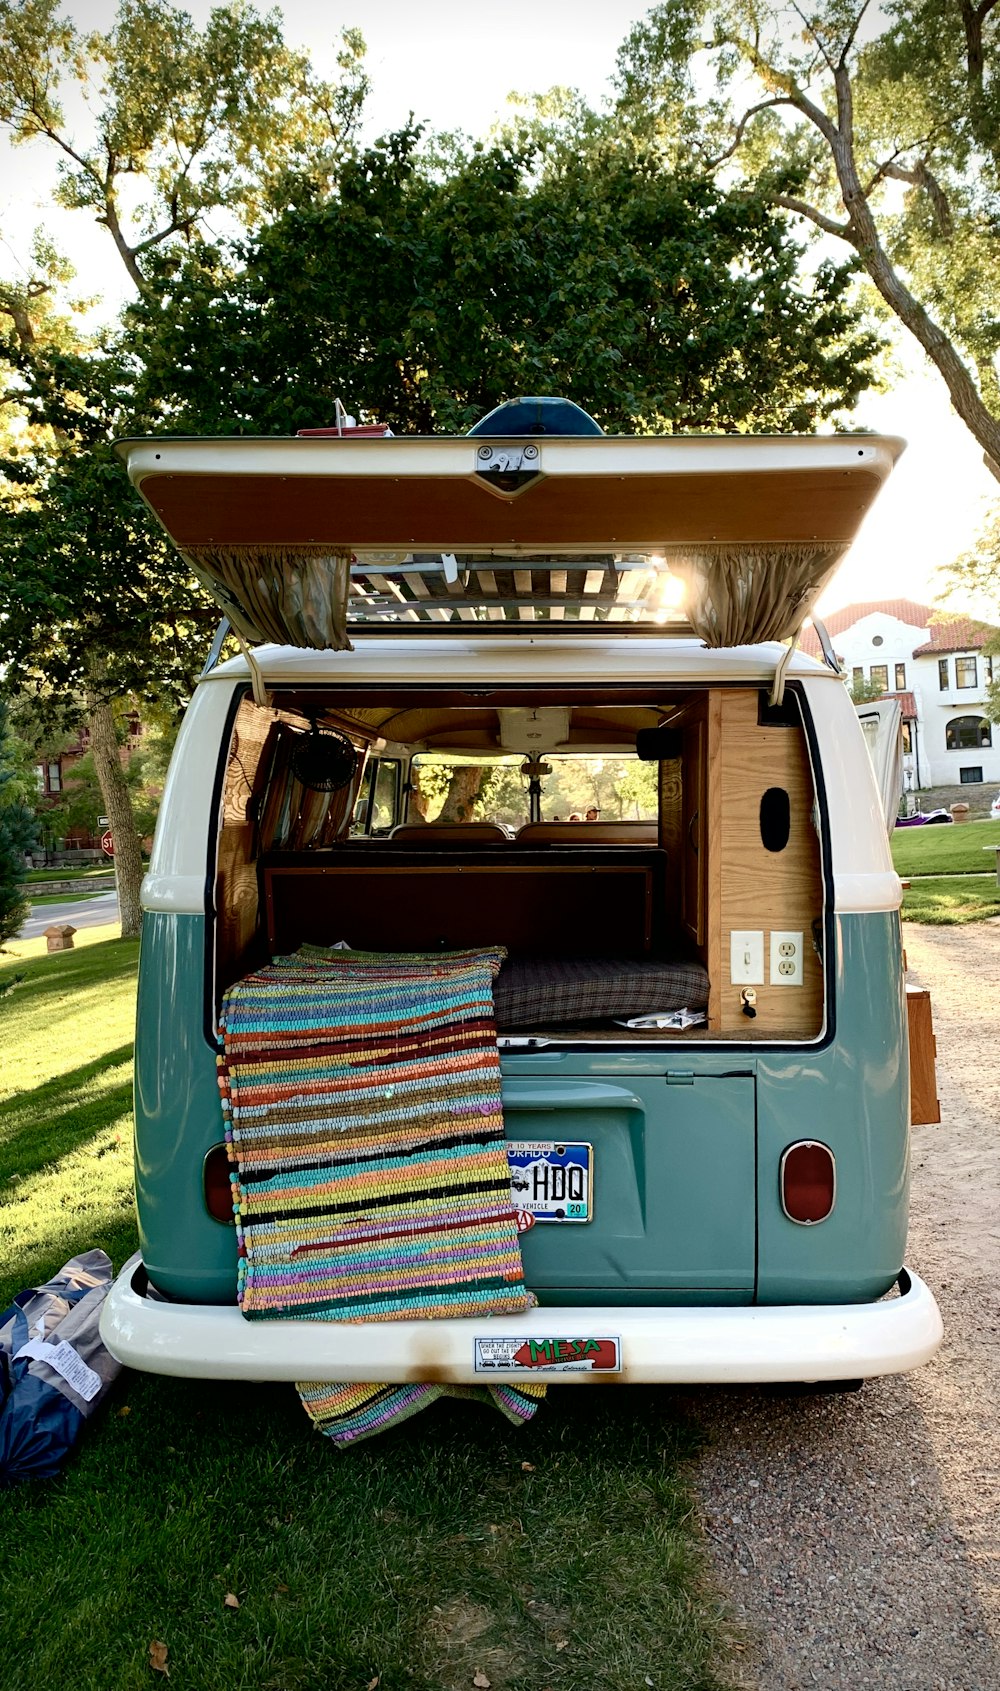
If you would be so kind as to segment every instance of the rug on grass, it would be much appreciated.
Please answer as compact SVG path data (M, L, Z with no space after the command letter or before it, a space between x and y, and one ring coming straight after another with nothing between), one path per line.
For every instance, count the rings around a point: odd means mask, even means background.
M238 1296L244 1316L363 1321L512 1313L535 1302L524 1284L503 1126L491 985L504 955L501 948L446 954L378 954L309 948L257 971L226 991L220 1021L219 1080L231 1162L239 1257ZM449 1387L301 1383L300 1396L318 1426L339 1443L351 1443L409 1415ZM527 1419L537 1404L538 1388L488 1388L490 1397L513 1420ZM484 1396L473 1386L459 1395Z

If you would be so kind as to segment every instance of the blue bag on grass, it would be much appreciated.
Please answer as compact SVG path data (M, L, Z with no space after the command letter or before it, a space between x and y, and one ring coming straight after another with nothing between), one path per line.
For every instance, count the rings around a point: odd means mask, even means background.
M0 1318L0 1488L28 1478L50 1478L60 1471L87 1418L97 1409L121 1368L99 1340L100 1311L112 1280L112 1263L104 1251L95 1249L73 1258L45 1285L20 1292Z

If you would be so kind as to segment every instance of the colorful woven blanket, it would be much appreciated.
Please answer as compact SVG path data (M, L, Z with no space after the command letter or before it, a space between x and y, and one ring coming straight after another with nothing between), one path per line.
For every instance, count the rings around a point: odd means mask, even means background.
M229 989L222 1004L219 1079L231 1161L239 1256L238 1298L244 1315L357 1321L514 1312L535 1301L524 1285L504 1137L492 993L503 950L434 954L373 954L306 947L294 957L280 959ZM299 1392L318 1425L339 1442L350 1443L412 1413L448 1388L304 1384ZM519 1420L533 1413L539 1390L505 1387L491 1393L504 1412Z

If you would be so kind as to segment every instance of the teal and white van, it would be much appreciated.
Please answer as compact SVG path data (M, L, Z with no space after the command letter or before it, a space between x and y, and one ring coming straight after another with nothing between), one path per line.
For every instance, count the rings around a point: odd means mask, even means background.
M465 438L400 438L347 428L288 439L138 439L120 446L134 485L225 612L243 654L205 669L176 744L146 882L136 1045L136 1188L142 1257L117 1278L101 1328L120 1361L156 1373L257 1380L476 1381L492 1335L534 1341L532 1382L852 1381L919 1366L937 1349L942 1329L933 1295L906 1267L909 1073L899 885L865 737L829 647L825 663L796 652L796 637L902 448L878 437L611 438L565 401L524 400L500 408ZM503 944L509 955L495 990L505 1123L525 1274L538 1307L514 1318L345 1323L244 1319L236 1305L236 1242L217 1078L217 1016L224 989L269 959L308 943L398 952ZM564 1370L572 1341L596 1341L602 1369ZM310 774L328 755L352 770L338 787Z

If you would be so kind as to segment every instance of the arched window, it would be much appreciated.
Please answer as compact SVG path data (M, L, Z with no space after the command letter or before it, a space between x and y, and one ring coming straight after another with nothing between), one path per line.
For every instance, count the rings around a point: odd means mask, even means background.
M946 724L946 746L948 750L967 750L992 746L991 725L985 718L970 716L961 716L953 719Z

